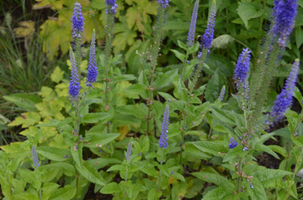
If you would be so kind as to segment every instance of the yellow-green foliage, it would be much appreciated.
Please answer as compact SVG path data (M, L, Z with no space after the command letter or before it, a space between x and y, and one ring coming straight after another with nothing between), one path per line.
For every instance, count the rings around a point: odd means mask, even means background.
M58 56L59 50L64 54L68 52L72 39L71 28L72 26L71 19L75 2L79 2L82 7L82 12L85 19L83 41L84 43L90 41L91 34L94 27L97 31L96 39L104 39L105 15L105 0L91 0L93 1L85 0L36 0L37 2L33 7L33 9L41 9L50 8L58 12L55 17L51 17L42 24L40 28L41 29L40 36L44 39L43 50L47 55L49 60L53 60L54 56ZM136 38L140 38L136 46L141 45L142 41L146 41L145 36L151 36L152 32L152 28L151 26L152 22L151 15L157 15L157 2L155 1L151 2L147 0L117 0L118 5L114 30L115 36L113 42L114 52L116 53L127 49L136 42ZM122 10L125 16L119 14ZM128 53L134 53L131 48Z

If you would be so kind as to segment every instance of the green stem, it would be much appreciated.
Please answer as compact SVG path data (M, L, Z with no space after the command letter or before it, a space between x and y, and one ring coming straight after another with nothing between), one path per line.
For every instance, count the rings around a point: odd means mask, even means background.
M128 176L128 166L127 164L126 169L125 182L127 182ZM125 200L126 196L126 191L124 187L124 198L123 199Z
M238 169L239 177L237 179L237 193L239 193L241 188L240 189L241 183L242 175L241 177L242 171L242 164L243 160L241 157L239 160Z
M263 14L260 18L260 22L259 29L260 33L262 31L263 19ZM258 39L258 43L256 51L257 52L259 51L259 47L261 42L262 36L261 34ZM263 5L262 10L264 11L266 4L266 0L263 0ZM256 63L258 59L257 58L256 56L254 60L253 66L256 66Z
M160 191L160 185L161 177L162 173L160 168L160 170L158 180L158 191ZM161 162L160 160L161 165L162 167L163 161L163 156L164 158L163 152L162 150Z

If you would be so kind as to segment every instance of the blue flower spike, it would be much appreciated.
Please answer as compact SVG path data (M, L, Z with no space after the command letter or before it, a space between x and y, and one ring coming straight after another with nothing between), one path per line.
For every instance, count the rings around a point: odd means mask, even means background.
M167 136L168 132L169 120L169 106L166 106L165 109L163 117L163 120L161 132L159 143L160 148L166 148L168 145L167 140L168 142Z

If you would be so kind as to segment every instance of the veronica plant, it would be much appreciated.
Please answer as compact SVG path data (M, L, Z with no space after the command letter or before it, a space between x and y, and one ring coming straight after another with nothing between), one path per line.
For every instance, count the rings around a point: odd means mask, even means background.
M275 3L272 15L273 17L271 28L265 39L264 43L260 49L255 67L257 69L252 73L251 84L251 90L249 94L250 100L250 104L252 107L252 115L250 116L251 120L249 122L249 128L251 132L259 132L263 127L259 125L264 123L262 116L262 111L267 94L271 79L272 79L272 75L276 69L281 53L284 49L286 40L288 42L288 37L293 29L294 20L296 15L297 1L295 0L280 1L276 0Z
M167 138L169 122L169 106L167 105L164 112L162 125L160 138L159 141L159 145L161 153L162 157L161 155L160 165L162 166L164 157L164 153L163 149L165 149L168 145ZM160 190L161 174L161 169L160 167L160 171L158 179L158 190Z
M269 115L269 122L278 122L283 118L285 113L287 109L291 107L293 99L294 89L295 91L295 86L299 68L299 59L296 59L294 63L293 64L290 74L286 81L286 83L280 94L277 97L277 99Z
M153 45L152 45L150 54L147 58L150 62L149 63L149 87L145 89L147 89L148 90L149 96L146 103L148 107L148 111L146 119L147 126L146 127L146 134L149 134L151 130L150 129L150 125L152 121L151 114L152 107L151 107L153 103L153 98L154 82L156 66L157 65L160 48L161 40L163 33L163 28L165 21L165 17L167 8L169 5L169 0L158 0L158 6L159 4L158 11L157 20L155 26L153 27L154 31Z
M105 90L104 88L105 96L105 105L104 110L107 111L110 109L110 105L109 98L108 94L110 90L109 83L112 80L113 70L110 64L109 65L109 61L111 57L111 50L113 37L114 19L118 5L116 4L116 0L107 0L105 1L106 11L106 16L107 22L106 20L105 39L104 59L105 75L106 77L104 78L105 82ZM108 127L108 132L109 130L109 125Z

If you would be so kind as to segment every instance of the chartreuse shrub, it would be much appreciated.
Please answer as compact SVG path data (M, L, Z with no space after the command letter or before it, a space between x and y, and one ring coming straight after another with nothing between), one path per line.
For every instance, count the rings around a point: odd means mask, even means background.
M73 46L69 49L71 73L70 80L64 79L64 72L57 67L51 76L52 81L58 84L53 88L43 87L37 95L21 95L12 97L19 105L27 108L29 112L24 113L13 121L10 126L21 126L25 129L20 134L26 136L27 140L2 146L0 180L2 192L6 199L87 199L86 194L88 190L117 199L180 199L184 198L209 200L214 199L298 199L302 196L296 185L298 181L297 173L302 167L303 128L302 121L303 113L297 113L289 109L295 96L302 108L303 96L295 86L300 64L298 58L294 62L284 88L270 107L265 107L273 74L277 68L294 24L297 6L297 0L275 1L270 28L257 53L253 55L249 48L244 48L237 60L234 71L234 87L237 92L229 98L226 90L228 86L223 86L214 102L203 101L205 87L209 91L217 83L213 81L201 86L197 84L202 71L211 69L208 64L211 52L218 3L211 2L209 19L204 33L195 42L195 37L199 0L195 1L186 43L178 40L180 50L171 50L184 66L180 69L170 69L163 71L157 65L170 0L159 0L157 20L153 30L153 42L146 52L138 52L143 68L138 77L124 73L117 65L121 62L122 56L112 56L113 33L115 28L115 15L118 8L115 0L106 0L106 37L104 54L96 57L95 37L97 31L91 31L92 36L88 61L81 59L81 45L84 31L81 3L74 3L72 34ZM281 161L277 170L258 165L256 157L264 151ZM265 146L264 142L276 135L284 138L286 148L276 145ZM285 115L288 122L287 127L274 131L269 131L284 119ZM252 55L257 61L257 67L252 71Z

